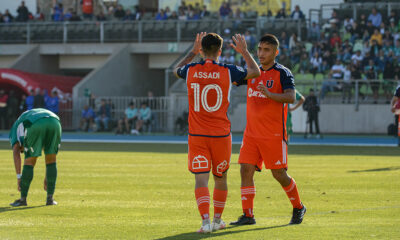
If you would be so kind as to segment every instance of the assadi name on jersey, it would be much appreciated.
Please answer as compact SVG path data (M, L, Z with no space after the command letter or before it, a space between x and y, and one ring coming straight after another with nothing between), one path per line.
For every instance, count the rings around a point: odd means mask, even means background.
M230 135L230 122L227 116L227 111L229 106L230 96L230 90L233 83L238 83L243 81L247 75L247 71L240 67L234 65L222 64L217 63L211 60L207 60L198 63L194 63L184 66L177 71L178 76L186 80L188 93L189 109L189 135L197 136L220 137Z

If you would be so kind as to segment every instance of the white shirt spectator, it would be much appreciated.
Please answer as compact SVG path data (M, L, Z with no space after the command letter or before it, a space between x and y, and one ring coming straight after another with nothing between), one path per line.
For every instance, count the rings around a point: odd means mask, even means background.
M343 74L345 70L344 66L341 64L337 65L336 63L335 65L333 65L331 69L332 71L332 77L336 79L338 79L342 78Z
M343 77L343 81L346 83L350 83L351 81L351 71L348 69L344 69Z
M315 58L317 57L313 57L310 59L310 63L311 63L313 68L318 68L322 63L322 59L321 57Z
M354 64L358 64L356 63L362 62L363 58L363 57L360 53L359 57L357 54L353 54L351 58L351 59L353 63Z
M345 29L352 28L352 26L354 22L355 21L351 18L348 18L344 20L343 25Z
M228 64L233 64L235 63L235 59L233 55L225 55L221 57L220 58L220 62Z

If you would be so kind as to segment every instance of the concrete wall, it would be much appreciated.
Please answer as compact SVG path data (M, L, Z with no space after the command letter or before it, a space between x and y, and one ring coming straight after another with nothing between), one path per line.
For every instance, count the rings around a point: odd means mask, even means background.
M52 74L61 74L59 67L59 59L58 55L42 55L40 52L40 47L37 45L31 45L31 48L21 55L8 67L15 69L23 71L35 73Z
M367 133L386 134L387 132L387 128L389 124L394 122L394 117L390 110L389 105L375 105L371 104L365 105L360 105L359 110L355 112L355 106L350 104L328 104L326 105L321 105L321 111L319 115L320 129L322 133L362 133L369 134ZM304 132L307 115L301 108L293 113L293 132Z
M321 105L321 111L319 115L319 124L321 133L331 133L378 134L386 134L388 125L394 122L394 117L390 111L389 105L360 105L359 111L355 111L355 106L351 104L344 105L342 104L327 104L325 105ZM232 132L243 132L246 124L246 104L238 104L230 118L232 122ZM300 108L292 114L293 131L299 133L304 133L307 119L307 113Z
M108 59L109 55L63 55L59 56L59 68L62 69L95 69L105 62Z
M179 58L181 54L150 54L149 56L149 60L148 62L149 68L160 69L164 69L169 68L174 61Z
M155 95L163 95L164 87L164 70L149 69L148 63L149 59L149 54L131 54L129 50L129 45L122 45L115 48L114 53L110 55L106 61L102 64L101 64L80 82L79 84L74 87L73 96L76 97L83 96L84 92L84 89L88 88L93 93L98 96L146 96L147 91L153 91Z
M4 56L0 56L0 68L7 68L14 63L19 56L17 55L2 55Z
M128 45L121 45L116 47L113 54L111 54L105 62L99 66L89 74L80 82L74 87L73 92L73 98L76 99L76 98L84 95L84 90L87 88L91 90L91 92L98 96L106 96L125 95L129 95L133 86L130 80L131 71L130 68L130 54L128 50L127 52Z
M131 65L130 65L132 73L132 82L134 86L132 90L133 96L146 96L148 91L152 91L155 96L163 96L164 94L165 76L164 69L149 69L149 54L132 54L131 57Z

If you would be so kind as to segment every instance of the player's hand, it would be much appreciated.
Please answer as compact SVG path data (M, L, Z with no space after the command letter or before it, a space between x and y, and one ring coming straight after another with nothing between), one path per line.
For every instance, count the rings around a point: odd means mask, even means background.
M261 81L258 86L257 87L257 88L264 96L269 97L270 92L266 86L265 87Z
M292 108L288 108L289 113L290 112L294 111L294 109Z
M244 54L247 50L247 44L244 36L239 34L234 34L236 35L232 36L232 39L234 43L235 44L231 43L230 45L235 51L241 54Z
M47 180L48 179L44 178L44 190L47 191Z
M394 113L395 113L396 108L394 107L396 106L392 106L391 110L393 114Z
M21 179L17 179L17 186L19 193L21 190L21 185L20 187L21 183Z
M200 53L201 46L201 42L203 37L206 36L207 33L205 32L201 32L196 35L196 39L193 46L192 51L196 55Z

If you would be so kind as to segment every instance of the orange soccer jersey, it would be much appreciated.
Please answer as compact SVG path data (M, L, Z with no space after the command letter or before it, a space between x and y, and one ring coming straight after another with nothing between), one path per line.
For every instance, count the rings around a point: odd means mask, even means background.
M196 173L204 173L209 172L212 168L212 173L217 176L222 176L222 174L228 170L230 161L231 151L231 135L230 137L231 124L228 118L227 113L229 105L232 82L236 85L243 81L247 75L247 71L242 68L233 65L219 64L211 60L206 60L202 62L189 64L180 68L177 72L180 77L186 80L188 93L189 111L189 144L188 167L191 172Z
M219 64L211 60L207 60L202 62L189 64L178 70L178 75L186 80L188 93L189 109L189 135L194 136L200 136L221 137L230 135L230 122L227 115L229 105L232 82L240 82L246 77L247 71L240 67L224 64Z
M248 85L247 96L247 123L245 133L245 135L256 138L278 138L286 141L286 128L287 104L277 102L264 96L257 88L260 82L267 87L270 92L275 93L283 93L284 90L290 88L294 89L294 81L293 76L288 69L277 63L276 63L268 70L261 69L261 76L255 79L248 80L247 87Z
M283 93L285 89L294 89L294 78L290 71L282 65L276 63L268 70L261 69L261 76L247 81L247 123L243 138L243 142L239 158L239 163L247 163L255 165L261 169L262 162L264 162L265 167L271 169L287 168L287 150L286 141L287 137L286 130L287 104L277 102L264 96L256 87L261 83L267 87L270 92L275 93Z

